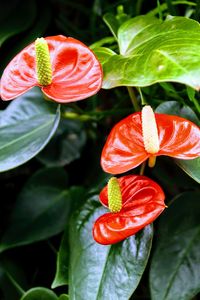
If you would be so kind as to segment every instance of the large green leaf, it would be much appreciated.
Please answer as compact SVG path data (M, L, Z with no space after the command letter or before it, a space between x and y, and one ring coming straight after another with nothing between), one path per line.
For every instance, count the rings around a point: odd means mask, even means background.
M34 19L36 15L36 3L34 0L24 1L17 0L13 0L11 1L2 1L1 3L0 16L0 46L2 45L4 41L10 37L26 30L31 26L34 21ZM17 9L17 14L16 12Z
M0 144L0 172L2 172L16 167L24 163L32 158L45 147L56 130L60 119L60 110L59 106L51 102L45 101L42 94L38 88L34 88L25 94L17 99L13 100L6 110L0 111L0 137L1 135Z
M92 227L94 222L101 214L105 213L106 209L99 205L99 201L95 195L85 203L85 205L71 218L69 240L70 238L70 261L69 284L69 291L70 299L93 300L116 299L127 300L136 288L140 280L146 265L151 247L152 237L152 226L148 226L137 234L127 239L120 243L110 246L106 246L100 245L93 240L92 233Z
M21 300L58 300L58 298L54 292L46 288L38 287L34 288L33 288L26 292L20 299Z
M198 22L184 17L171 17L163 22L153 17L145 16L139 16L129 20L119 27L117 36L120 50L120 55L112 55L108 60L103 63L104 76L103 87L108 89L118 86L147 86L157 82L172 81L183 83L188 85L198 90L199 89L200 65L200 27ZM98 48L94 51L98 54L102 51ZM102 52L106 53L104 47ZM99 54L99 59L102 57Z
M200 270L199 266L200 256L200 221L200 192L188 192L177 197L161 217L159 225L157 245L153 256L150 273L150 281L152 300L191 300L200 290Z
M28 181L18 197L12 213L9 225L1 240L0 247L1 252L7 249L22 245L28 244L48 238L62 231L67 221L68 211L69 213L70 200L67 188L67 177L65 171L59 168L47 168L38 172Z
M68 225L67 223L67 227L63 236L57 256L57 264L55 277L52 284L52 288L55 288L59 286L66 285L68 284L68 280L69 260L69 242L68 229ZM82 187L72 187L69 189L70 203L71 201L70 212L72 212L78 208L76 207L79 207L84 200L85 202L86 193L85 189Z
M86 134L83 127L83 123L79 121L66 119L61 121L55 135L50 142L38 156L38 159L43 163L48 166L63 166L72 162L80 157L82 149L85 144L86 140Z

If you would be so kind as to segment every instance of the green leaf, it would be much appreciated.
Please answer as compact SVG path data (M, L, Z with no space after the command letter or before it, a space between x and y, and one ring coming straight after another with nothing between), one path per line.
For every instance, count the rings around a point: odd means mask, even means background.
M57 255L57 261L56 274L51 287L55 288L59 286L66 285L68 284L68 280L69 260L69 242L68 229L68 225L67 223L67 227L64 233L61 243L59 251ZM86 194L86 190L82 187L71 187L69 191L70 201L71 203L70 212L72 212L78 208L76 207L80 207L81 203L85 202Z
M175 101L167 101L162 103L156 108L155 112L160 113L179 116L189 120L192 122L198 124L196 125L200 125L200 122L197 116L194 112L189 106L185 105L181 105L179 102Z
M103 66L107 61L109 61L110 57L113 57L111 56L116 55L116 53L110 49L105 47L95 47L97 48L92 48L94 53L95 53L98 58Z
M154 255L153 256L150 273L150 283L152 300L176 300L174 299L187 300L192 299L200 290L200 267L199 269L200 253L199 249L200 247L200 220L200 192L186 192L176 198L165 212L160 218L159 229L157 233L157 243Z
M33 288L26 292L20 299L21 300L58 300L58 298L54 292L46 288L38 287L34 288Z
M69 300L69 296L65 294L62 294L59 298L59 300Z
M86 141L86 134L83 127L83 123L79 121L75 120L61 120L61 121L55 135L50 142L45 148L37 157L41 162L48 166L63 166L70 163L75 160L80 158L81 152Z
M13 36L28 29L32 24L34 21L36 14L36 2L33 0L25 1L15 0L10 1L5 1L1 2L0 19L0 46L2 46L3 42L12 36Z
M120 243L110 246L100 245L93 240L92 233L92 227L95 220L106 211L105 207L99 206L98 198L94 196L88 200L82 208L72 217L69 230L70 252L69 292L70 299L94 300L107 299L109 294L112 295L112 299L127 300L136 288L140 280L146 265L151 247L152 237L153 233L152 226L148 226L137 234L127 239Z
M103 66L104 76L103 87L107 89L119 86L133 86L144 87L159 82L171 81L186 84L198 90L199 89L200 65L200 26L198 22L184 17L170 17L163 22L153 17L144 16L140 16L129 20L120 26L118 32L118 40L120 51L120 55L112 55Z
M115 38L116 40L117 38L117 33L119 25L118 21L114 15L110 13L106 13L103 17L103 19L106 24Z
M200 158L195 158L197 159L189 160L185 160L175 159L175 161L180 168L185 172L192 178L199 183L200 183Z
M56 130L59 123L60 115L60 107L54 103L45 101L43 98L42 94L38 88L33 88L25 94L17 99L13 100L9 106L4 111L0 111L0 137L1 135L0 144L0 172L2 172L16 167L28 161L41 151L49 141Z
M68 272L69 266L68 268L69 262L69 253L68 248L69 250L68 237L68 231L65 231L65 232L62 239L59 251L57 255L57 263L56 274L53 282L51 287L54 289L55 288L63 285L67 285L68 283Z
M59 168L48 168L40 171L31 177L22 190L18 197L12 213L9 225L1 240L0 247L1 252L7 249L28 244L45 239L57 234L62 231L67 221L70 203L70 199L68 195L68 191L66 190L67 178L65 171Z

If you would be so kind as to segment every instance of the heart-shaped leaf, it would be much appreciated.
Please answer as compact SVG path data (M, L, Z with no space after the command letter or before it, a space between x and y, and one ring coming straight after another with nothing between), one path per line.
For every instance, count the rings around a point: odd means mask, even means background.
M59 123L60 115L60 107L54 103L45 101L42 94L38 88L34 88L25 94L17 99L13 100L11 104L4 111L0 111L0 137L1 135L0 144L0 172L2 172L16 167L28 161L41 151L49 141L56 130Z
M103 83L103 87L108 89L118 86L137 86L144 87L159 82L170 81L184 83L198 90L200 86L199 82L200 72L200 26L198 22L184 17L170 17L163 22L153 17L147 16L139 16L123 23L118 30L117 37L119 45L120 53L110 56L108 60L103 60L104 79ZM101 62L101 49L95 49L95 51ZM105 49L102 50L105 54Z
M65 171L59 168L47 168L40 171L31 177L19 195L12 213L9 225L1 240L0 247L1 252L7 249L22 245L28 244L48 238L62 231L67 221L68 212L69 212L70 201L66 187L67 185L67 177Z
M152 237L152 226L148 226L137 234L127 239L120 243L110 246L105 246L98 244L93 240L92 233L92 227L94 222L101 214L105 213L105 208L101 207L97 198L94 196L88 200L85 204L73 217L70 223L70 232L69 236L70 250L69 292L70 299L95 300L104 299L108 299L108 294L112 295L112 299L127 300L136 288L140 280L146 265L151 247Z
M150 281L152 300L173 300L177 299L186 300L192 299L200 290L200 267L199 269L200 253L199 249L200 247L200 221L200 192L186 192L175 199L160 219L156 249L153 256L150 273Z

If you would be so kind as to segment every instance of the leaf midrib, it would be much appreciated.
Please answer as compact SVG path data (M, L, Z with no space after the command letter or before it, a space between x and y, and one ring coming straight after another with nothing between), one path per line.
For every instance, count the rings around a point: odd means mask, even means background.
M31 136L35 134L35 133L40 131L46 127L47 127L56 119L52 119L52 120L44 124L43 125L36 128L30 132L27 133L8 143L5 145L2 146L4 147L0 147L0 151L1 151L19 142L20 141L24 140L27 136Z

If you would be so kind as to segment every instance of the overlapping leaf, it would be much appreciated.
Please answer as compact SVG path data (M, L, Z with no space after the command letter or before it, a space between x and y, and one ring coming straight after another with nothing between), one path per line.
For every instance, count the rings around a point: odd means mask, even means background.
M176 300L174 299L187 300L192 299L200 290L200 283L199 279L200 275L200 268L198 267L200 259L200 254L199 250L200 244L200 225L199 221L200 217L200 192L186 192L178 197L165 212L161 217L158 235L157 245L153 257L150 274L150 281L152 300Z
M146 265L151 247L152 235L152 226L148 226L137 234L127 239L120 243L110 246L105 246L97 244L93 239L92 234L92 227L94 222L101 214L105 213L105 208L99 207L99 203L95 197L89 199L79 212L75 214L71 221L70 228L70 254L69 291L70 299L95 300L108 299L108 295L112 295L112 299L127 300L136 288L140 280Z
M0 137L1 135L0 144L0 172L2 172L16 167L24 163L32 158L45 147L56 130L59 123L60 115L59 106L51 102L45 101L41 92L36 88L34 88L14 101L4 111L0 111Z
M115 53L111 56L109 51L106 51L104 47L94 50L101 61L102 56L103 58L102 62L104 71L104 78L103 87L107 89L119 86L147 86L157 82L172 81L183 83L188 85L198 90L200 86L199 82L200 72L200 26L198 22L184 17L171 17L163 22L153 17L147 16L139 16L129 20L120 26L117 33L117 37L120 51L119 55ZM104 54L107 54L106 59Z

